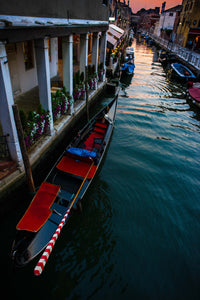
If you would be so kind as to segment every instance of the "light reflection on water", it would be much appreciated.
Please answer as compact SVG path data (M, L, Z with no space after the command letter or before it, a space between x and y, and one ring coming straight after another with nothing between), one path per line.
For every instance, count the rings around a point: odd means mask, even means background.
M15 286L14 294L25 300L28 292L30 299L43 299L47 296L51 299L168 299L199 299L200 291L199 285L200 271L200 225L199 176L200 162L199 158L200 126L200 111L185 101L185 90L180 84L167 81L165 74L161 66L157 61L157 52L143 45L134 43L135 51L135 74L131 82L125 89L120 91L115 126L111 142L102 166L84 200L82 214L74 214L67 226L63 230L41 278L32 278L34 263L19 272L17 277L8 275L9 281ZM109 100L104 99L103 103Z

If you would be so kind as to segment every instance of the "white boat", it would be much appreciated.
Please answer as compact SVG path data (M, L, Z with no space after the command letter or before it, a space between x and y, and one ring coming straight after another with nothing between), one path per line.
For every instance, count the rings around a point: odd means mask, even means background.
M134 57L134 48L132 47L127 47L126 50L126 55L133 55Z

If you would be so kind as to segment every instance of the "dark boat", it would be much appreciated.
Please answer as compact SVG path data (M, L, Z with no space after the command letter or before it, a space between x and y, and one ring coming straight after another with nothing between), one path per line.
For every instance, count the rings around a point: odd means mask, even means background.
M127 47L125 51L124 63L121 66L121 67L122 74L132 75L134 72L135 65L134 62L134 48L132 47Z
M187 91L187 98L193 102L199 109L200 107L200 84L199 82L195 83L191 82L188 82Z
M82 129L60 157L51 170L37 192L24 215L17 225L17 231L16 238L13 244L11 253L15 266L23 266L29 262L41 252L46 246L66 213L71 206L76 209L89 187L96 173L106 151L114 125L117 104L118 94L116 94L115 98L90 120L86 126Z
M179 80L186 82L189 80L193 81L196 80L196 77L190 69L183 65L179 63L172 63L169 72L169 77L174 77Z
M177 60L176 56L164 50L160 50L159 52L158 61L162 64L163 68L169 67L168 66L168 65L176 61L177 61Z
M123 75L125 74L129 75L133 75L135 67L135 64L132 62L126 62L121 66L121 70Z

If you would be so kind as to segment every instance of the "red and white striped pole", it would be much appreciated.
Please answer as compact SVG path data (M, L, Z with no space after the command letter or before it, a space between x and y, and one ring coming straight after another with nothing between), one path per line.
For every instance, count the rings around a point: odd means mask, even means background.
M48 244L46 248L36 266L34 270L34 275L39 276L42 272L49 257L52 251L58 237L62 229L69 214L70 210L70 208L69 208L63 218L54 234Z
M42 272L51 253L55 244L68 216L71 209L80 191L88 176L88 175L94 164L94 162L93 161L81 185L69 207L63 218L55 232L48 244L41 257L36 266L34 270L34 275L38 276L41 275Z

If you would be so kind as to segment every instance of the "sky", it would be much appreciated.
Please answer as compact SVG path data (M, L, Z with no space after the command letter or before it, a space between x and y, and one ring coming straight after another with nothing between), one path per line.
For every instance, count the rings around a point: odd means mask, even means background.
M142 8L149 9L149 8L153 8L157 7L157 6L161 8L163 2L166 1L166 5L165 9L167 9L173 7L177 5L182 4L182 0L130 0L130 7L131 7L133 12L135 13ZM127 1L126 2L127 4Z

